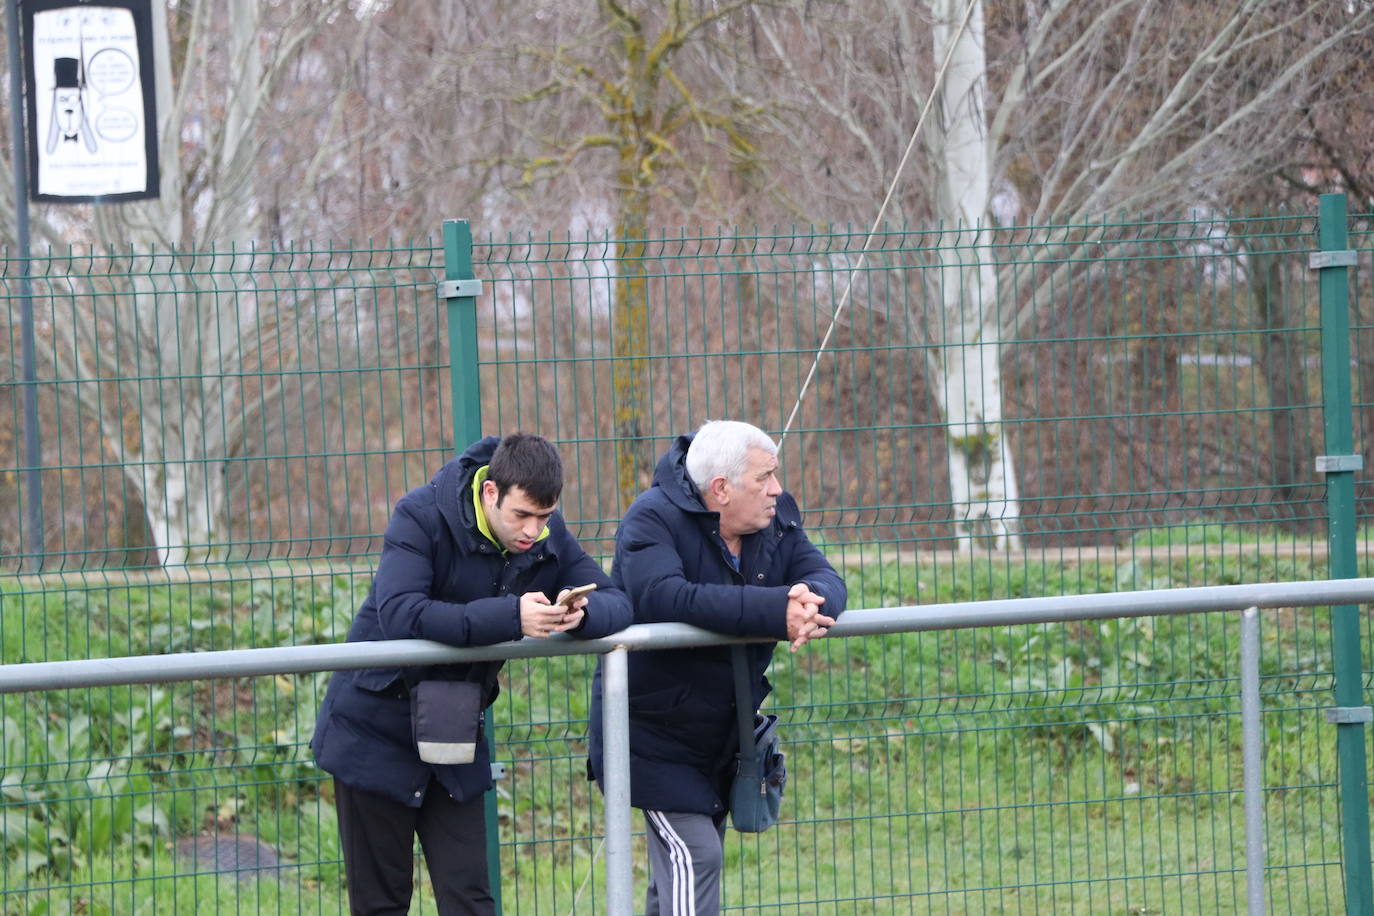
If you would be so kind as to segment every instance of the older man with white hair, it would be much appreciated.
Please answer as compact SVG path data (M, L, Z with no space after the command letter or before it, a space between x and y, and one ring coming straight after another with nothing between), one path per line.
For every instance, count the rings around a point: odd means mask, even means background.
M778 482L777 444L759 428L739 421L711 421L692 435L680 436L657 465L652 487L637 497L618 529L612 579L630 597L636 622L683 622L731 636L769 637L790 642L793 651L825 633L843 609L847 595L843 580L804 533L797 504ZM738 738L731 653L728 647L633 652L629 658L631 803L645 812L650 860L646 915L705 916L719 912L727 802ZM764 677L775 643L751 643L746 652L752 713L772 689ZM600 709L601 675L597 669L592 710L590 768L598 782L603 781Z

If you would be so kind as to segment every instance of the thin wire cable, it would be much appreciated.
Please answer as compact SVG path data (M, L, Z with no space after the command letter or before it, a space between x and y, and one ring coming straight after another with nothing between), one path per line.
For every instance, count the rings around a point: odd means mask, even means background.
M970 0L958 28L950 42L927 99L890 183L883 201L866 238L857 263L851 270L839 304L824 335L778 441L779 453L804 400L841 315L848 304L855 278L863 268L868 253L906 165L914 148L915 143L943 81L955 48L966 28L972 12L979 0Z

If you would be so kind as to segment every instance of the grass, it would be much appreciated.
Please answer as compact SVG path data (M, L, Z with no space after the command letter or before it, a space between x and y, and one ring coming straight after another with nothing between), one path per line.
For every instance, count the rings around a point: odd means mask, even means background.
M783 716L791 775L784 824L763 836L728 835L725 897L730 910L766 913L1230 913L1244 904L1236 627L1230 614L1010 627L820 642L798 654L775 654L771 705ZM342 912L346 909L330 792L305 748L326 674L142 687L87 689L0 698L0 836L3 840L0 913ZM43 589L0 581L0 658L7 662L338 641L366 587L365 577L331 574L154 584L92 584ZM514 661L507 666L497 717L498 754L510 772L498 785L505 913L516 914L604 911L600 797L583 775L590 658ZM1318 708L1330 704L1329 628L1324 610L1266 611L1263 655L1270 902L1276 912L1336 912L1342 905L1334 739ZM974 557L957 562L873 561L849 573L853 607L1324 577L1322 567L1292 556L1208 551L1237 540L1202 525L1188 554L1048 562ZM216 834L262 840L281 857L282 868L260 876L216 874L176 853L180 843ZM1140 545L1179 544L1176 533L1138 536ZM414 913L434 911L422 876ZM644 856L636 838L637 895L642 893Z

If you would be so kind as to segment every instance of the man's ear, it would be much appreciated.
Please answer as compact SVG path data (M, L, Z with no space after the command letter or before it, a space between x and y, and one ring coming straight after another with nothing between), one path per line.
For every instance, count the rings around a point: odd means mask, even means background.
M488 502L493 505L499 505L499 489L495 483L488 478L481 483L481 490L484 501L484 504Z
M709 489L714 500L719 504L723 505L728 503L729 489L729 482L724 476L713 478L709 484Z

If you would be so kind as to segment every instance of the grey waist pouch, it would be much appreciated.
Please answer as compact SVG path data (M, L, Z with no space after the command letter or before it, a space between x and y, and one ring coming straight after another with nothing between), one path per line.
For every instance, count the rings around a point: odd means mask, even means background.
M464 764L474 762L477 743L481 738L484 714L480 684L466 681L426 680L414 685L410 691L412 730L418 753L422 761L434 764Z

